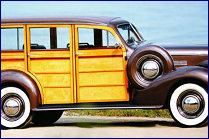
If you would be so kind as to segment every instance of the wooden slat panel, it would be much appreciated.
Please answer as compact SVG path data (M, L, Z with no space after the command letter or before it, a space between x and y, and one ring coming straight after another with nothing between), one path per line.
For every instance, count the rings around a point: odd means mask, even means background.
M1 70L10 69L24 69L24 60L3 60L5 61L1 61Z
M64 103L62 104L67 103L72 103L72 93L70 92L70 88L44 88L44 92L45 104L55 104Z
M125 85L124 77L124 73L122 72L99 72L97 73L80 73L79 76L79 85L82 86L87 86L104 85Z
M72 75L68 74L36 74L36 76L43 86L44 87L69 87L71 86L70 81L70 76Z
M39 51L41 50L37 50L35 51L31 51L30 55L31 53L31 58L68 58L69 61L70 58L70 51L68 50L62 50L56 51L58 50L54 51L44 50Z
M15 59L13 60L20 59L24 60L24 52L1 52L1 60L8 60L6 59L10 60Z
M70 73L71 69L70 71L70 60L68 59L58 59L60 60L56 59L45 59L41 60L43 59L35 60L31 59L31 72L36 73Z
M79 57L86 56L123 56L123 53L121 49L88 49L86 50L79 50L78 52L82 54L80 55L79 56Z
M80 92L78 102L104 102L121 101L128 101L128 93L127 95L125 86L112 86L114 87L108 86L110 87L82 87L80 88Z
M87 72L91 71L89 72L100 71L112 71L123 70L123 61L122 57L109 57L105 58L80 58L79 61L79 72Z
M9 55L13 55L15 57L17 55L23 55L24 53L24 51L22 50L15 50L13 51L1 51L1 55L6 55L4 56Z

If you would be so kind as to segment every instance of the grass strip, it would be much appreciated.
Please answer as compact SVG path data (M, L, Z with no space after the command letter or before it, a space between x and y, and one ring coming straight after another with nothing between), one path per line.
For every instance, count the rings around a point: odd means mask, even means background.
M129 110L72 110L66 111L66 115L69 116L106 116L123 117L149 117L153 118L158 117L171 118L169 111L164 109L156 110L152 110L136 109L133 109Z

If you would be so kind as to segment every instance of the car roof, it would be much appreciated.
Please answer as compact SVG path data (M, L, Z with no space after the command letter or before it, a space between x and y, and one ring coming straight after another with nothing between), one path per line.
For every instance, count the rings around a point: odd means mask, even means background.
M78 16L74 15L72 16L44 16L22 17L5 17L1 19L1 24L50 24L48 23L57 24L71 24L69 23L76 24L88 24L103 25L107 25L114 24L114 19L117 23L120 21L126 21L124 20L123 20L119 17L100 16Z

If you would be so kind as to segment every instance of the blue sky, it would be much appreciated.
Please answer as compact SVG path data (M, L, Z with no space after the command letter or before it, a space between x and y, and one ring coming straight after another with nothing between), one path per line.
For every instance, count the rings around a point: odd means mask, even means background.
M63 15L95 15L114 16L118 16L131 22L137 27L147 41L148 40L155 42L176 43L208 43L208 1L203 1L200 2L196 1L188 1L190 2L182 1L174 1L176 2L168 1L154 1L156 2L151 1L145 2L147 1L111 1L109 2L103 1L43 1L1 1L1 17L8 17L25 16L56 15L56 16Z

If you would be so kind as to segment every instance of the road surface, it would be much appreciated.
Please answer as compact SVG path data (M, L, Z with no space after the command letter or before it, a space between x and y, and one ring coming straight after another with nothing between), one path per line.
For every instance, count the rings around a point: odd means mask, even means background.
M89 116L67 116L63 115L57 122L50 126L42 126L42 127L31 124L28 128L24 129L1 130L1 137L4 138L111 138L168 138L172 137L179 138L208 138L208 126L203 127L199 128L182 128L178 127L172 119L164 118L152 118L130 117L111 117Z

